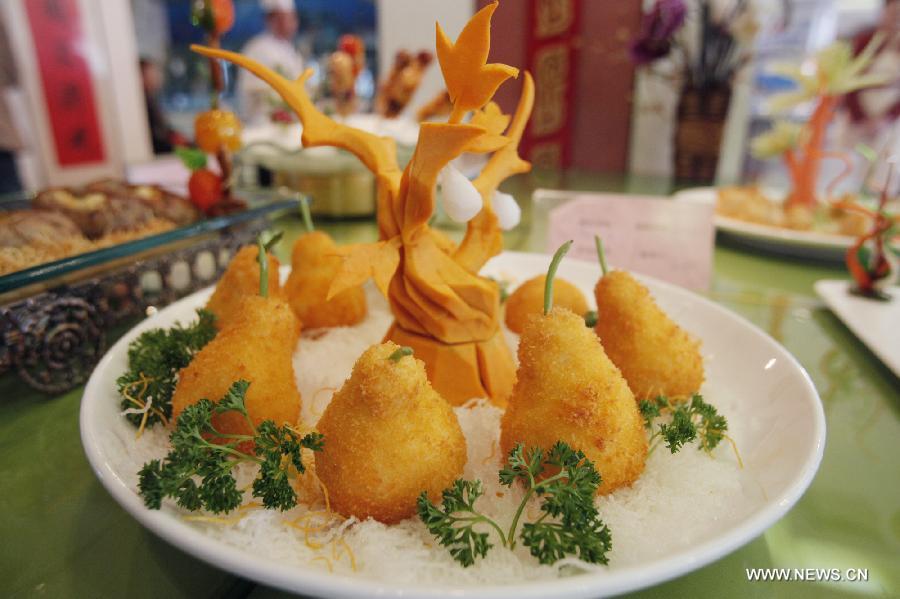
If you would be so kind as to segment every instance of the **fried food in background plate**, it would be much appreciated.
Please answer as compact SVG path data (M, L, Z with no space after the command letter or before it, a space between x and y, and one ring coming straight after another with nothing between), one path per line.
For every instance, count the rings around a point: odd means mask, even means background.
M239 315L241 302L244 297L258 295L260 286L260 271L258 259L258 248L254 245L248 245L241 248L233 258L217 284L214 292L207 304L206 309L215 314L217 327L221 330ZM279 261L273 256L268 253L268 284L269 294L274 297L282 296L282 292L279 277Z
M370 517L387 524L398 522L414 514L418 496L425 490L433 501L439 501L443 490L462 474L467 458L466 442L453 409L431 386L425 374L424 363L412 356L396 352L402 348L395 343L388 342L368 348L355 363L350 377L335 395L319 421L316 429L325 436L324 450L316 454L316 471L328 492L332 507L343 515L364 519Z
M337 294L331 300L326 300L330 285L340 270L342 263L336 244L329 235L320 231L311 231L298 238L292 249L292 269L283 289L295 314L307 329L342 326L351 326L360 322L366 317L367 309L364 290L361 286L350 288Z
M506 302L505 321L507 328L520 335L526 324L528 317L534 314L540 314L543 310L546 275L541 275L528 280L519 286L509 297ZM554 282L553 305L564 307L579 315L584 315L589 309L586 299L579 289L572 284L560 278L556 278Z

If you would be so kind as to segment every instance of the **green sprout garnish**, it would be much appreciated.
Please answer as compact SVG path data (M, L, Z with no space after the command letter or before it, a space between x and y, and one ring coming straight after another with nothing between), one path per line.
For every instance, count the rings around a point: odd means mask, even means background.
M574 240L569 240L561 246L554 255L551 261L545 281L544 296L544 315L548 315L552 307L553 299L553 281L562 259L572 246Z
M264 235L262 232L257 238L257 244L258 252L257 259L260 269L260 280L259 295L262 297L268 297L268 270L269 266L268 259L268 252L279 242L282 237L283 233L279 231L266 241L264 243Z
M601 268L602 274L604 277L608 271L607 263L606 263L604 247L601 238L597 235L595 235L594 238L596 250Z
M397 362L404 357L407 356L413 355L413 349L407 346L403 346L396 350L390 355L388 359L394 362Z

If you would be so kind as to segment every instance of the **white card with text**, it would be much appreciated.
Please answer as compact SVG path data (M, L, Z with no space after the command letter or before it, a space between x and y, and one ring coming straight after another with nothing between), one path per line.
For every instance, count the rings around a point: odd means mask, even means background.
M669 197L542 190L537 190L534 195L535 204L550 204L547 242L547 251L552 252L570 238L575 241L569 255L583 260L597 261L593 235L599 235L603 241L607 261L611 266L651 276L684 287L699 291L708 290L711 280L715 231L713 220L714 205L674 201Z

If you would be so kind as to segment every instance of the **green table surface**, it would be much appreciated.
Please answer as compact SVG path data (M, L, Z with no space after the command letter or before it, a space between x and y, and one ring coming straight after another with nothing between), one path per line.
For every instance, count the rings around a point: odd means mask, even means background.
M680 578L633 594L637 597L900 597L900 381L814 296L813 283L820 278L845 278L842 268L781 259L720 244L716 247L710 297L767 331L795 355L810 374L822 398L829 430L822 466L807 493L782 520L740 550ZM42 397L8 376L0 380L0 597L249 597L267 599L283 596L281 592L238 578L187 555L146 531L111 499L94 476L86 460L79 437L78 414L83 387L56 397ZM524 206L523 226L506 236L507 249L544 251L540 222L533 222L529 192L538 187L667 194L668 182L641 178L567 173L559 175L535 174L512 180L505 186ZM748 582L745 568L867 568L868 582ZM377 233L372 222L319 223L341 242L374 240ZM286 242L279 247L282 259L301 230L299 219L286 217L275 225L286 232Z

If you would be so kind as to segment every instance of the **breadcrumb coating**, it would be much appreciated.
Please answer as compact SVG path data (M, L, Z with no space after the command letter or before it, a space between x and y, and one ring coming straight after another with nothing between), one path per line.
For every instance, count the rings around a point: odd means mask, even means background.
M297 424L300 412L301 398L296 385L293 366L293 355L301 327L286 302L281 298L253 296L246 296L237 303L237 316L225 326L210 343L200 350L187 367L181 370L172 400L173 423L184 409L202 399L220 400L236 380L243 379L251 382L244 402L254 425L270 418L278 425L286 423ZM243 415L232 412L215 416L212 420L217 431L232 434L253 434Z
M384 523L395 523L415 514L417 497L425 490L433 501L440 501L442 491L461 475L467 459L466 442L452 407L432 388L426 377L424 363L410 355L393 361L390 356L401 347L391 341L369 348L355 363L350 377L335 395L316 427L325 437L324 449L316 454L316 472L328 490L332 507L343 515L364 519L371 517Z
M517 443L548 449L559 440L582 451L593 463L603 479L597 494L606 494L634 482L643 472L648 449L647 440L635 399L618 369L607 357L596 335L585 325L582 317L564 308L556 307L547 315L531 316L520 338L518 379L501 422L501 448L507 455Z
M676 324L657 306L648 289L626 271L612 271L602 277L594 289L598 308L598 321L595 329L609 358L618 366L637 399L650 399L660 395L675 399L686 398L699 390L704 380L704 367L699 342Z
M217 316L216 325L221 331L234 318L239 311L238 307L242 299L247 296L258 296L260 287L260 278L259 265L257 260L258 250L255 245L246 245L239 250L232 259L224 272L205 308ZM268 282L268 291L270 296L278 296L282 294L279 276L279 261L269 253Z
M330 285L341 267L342 259L337 253L337 248L331 237L319 230L304 235L297 239L292 250L292 269L284 288L289 302L295 314L307 329L340 326L351 326L362 321L367 313L365 294L362 287L350 288L338 294L330 300L326 300Z
M533 314L541 314L543 310L546 275L542 275L528 280L517 288L508 298L505 307L505 322L508 329L517 334L521 334L526 324L528 317ZM553 305L567 308L578 315L583 315L589 310L586 298L576 286L556 276L554 280Z

